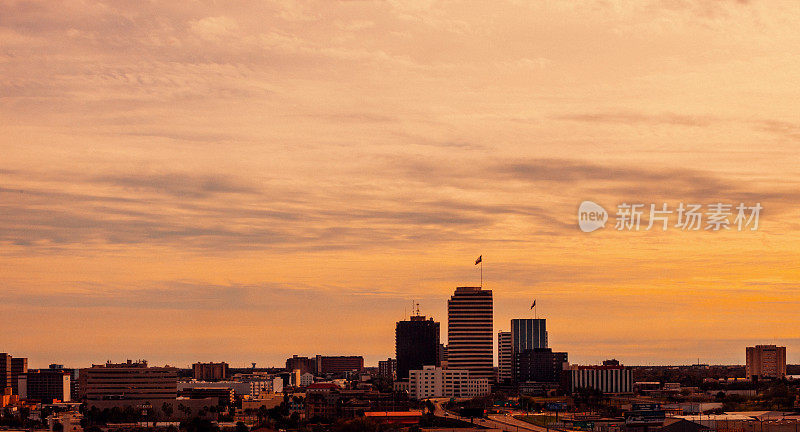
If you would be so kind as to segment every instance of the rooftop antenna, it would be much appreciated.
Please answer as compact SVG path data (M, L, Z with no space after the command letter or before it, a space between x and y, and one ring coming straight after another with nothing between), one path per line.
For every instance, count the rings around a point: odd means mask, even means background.
M416 316L420 316L420 313L419 304L417 301L415 304L416 308L415 310Z

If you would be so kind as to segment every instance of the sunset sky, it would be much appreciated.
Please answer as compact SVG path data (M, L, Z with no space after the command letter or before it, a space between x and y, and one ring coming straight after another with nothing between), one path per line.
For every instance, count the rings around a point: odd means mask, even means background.
M0 350L29 359L31 368L59 362L69 366L144 358L157 365L225 360L234 365L280 366L291 354L363 354L368 366L394 354L394 326L418 300L421 312L440 321L446 339L446 301L456 286L479 284L478 255L484 256L484 287L495 292L495 330L509 330L510 318L531 317L530 304L535 297L539 316L547 318L551 348L568 352L571 363L590 364L614 357L626 364L744 363L745 346L764 342L786 345L788 363L800 363L800 55L800 8L795 1L411 1L232 2L228 1L5 1L0 5ZM577 207L584 199L600 203L614 215L618 203L762 204L758 231L615 231L613 219L605 229L583 234L576 225Z

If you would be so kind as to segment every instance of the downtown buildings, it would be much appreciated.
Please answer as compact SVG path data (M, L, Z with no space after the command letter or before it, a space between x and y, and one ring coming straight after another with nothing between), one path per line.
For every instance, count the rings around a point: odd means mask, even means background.
M447 303L448 313L448 355L447 360L448 368L468 370L471 378L484 378L491 382L495 379L494 369L493 338L493 304L492 291L483 289L479 287L457 287L454 293Z

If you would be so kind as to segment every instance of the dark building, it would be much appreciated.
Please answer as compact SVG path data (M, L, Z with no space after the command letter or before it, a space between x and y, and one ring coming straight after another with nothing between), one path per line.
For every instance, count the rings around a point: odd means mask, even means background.
M544 348L548 348L548 338L546 328L546 319L511 319L511 343L513 352L521 352L528 349Z
M457 287L453 295L448 301L448 344L447 365L449 369L463 369L468 371L470 378L486 378L491 383L495 381L494 362L493 302L492 291L483 289L479 287Z
M235 399L235 393L233 388L204 388L184 388L178 391L178 397L185 397L191 399L199 399L212 398L216 399L218 405L228 406L234 403Z
M347 372L357 371L359 372L363 370L364 366L364 361L362 356L321 356L316 356L317 373L322 374L343 374Z
M531 382L560 382L562 374L563 364L569 360L566 352L554 352L549 348L536 348L513 353L513 373L514 381L518 383Z
M316 359L314 358L303 357L295 355L293 357L286 359L286 369L291 372L292 371L298 369L300 370L301 374L307 373L311 373L313 374L317 373Z
M197 380L208 381L218 381L227 379L229 375L229 365L224 362L217 363L211 362L209 363L196 363L192 365L193 373L193 378Z
M71 401L71 375L68 371L53 369L32 369L20 375L18 379L18 385L20 398L39 401L47 404L57 402L66 402Z
M27 358L13 357L7 353L0 353L0 391L6 387L12 388L13 394L19 395L18 380L19 376L27 372Z
M0 390L4 390L6 388L12 388L11 364L12 356L7 353L0 353Z
M396 378L397 364L397 360L392 358L388 358L387 360L379 361L378 364L378 372L379 376L393 380L397 379Z
M396 325L396 344L397 380L404 380L409 378L409 370L421 370L426 365L441 366L439 353L440 343L440 323L436 322L431 318L426 321L425 316L413 316L407 321L399 321Z
M607 366L620 366L620 362L618 360L614 359L609 359L611 360L604 360L602 363L602 365Z

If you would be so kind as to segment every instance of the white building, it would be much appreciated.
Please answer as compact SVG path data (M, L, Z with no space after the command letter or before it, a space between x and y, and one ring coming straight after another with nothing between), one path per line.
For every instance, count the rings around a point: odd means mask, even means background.
M300 376L300 386L303 387L307 387L313 383L314 383L314 375L310 373L305 373Z
M410 370L409 375L409 398L418 400L437 397L450 397L469 398L489 394L489 380L485 378L470 378L468 371L463 369L445 369L433 366L423 366L423 370Z

